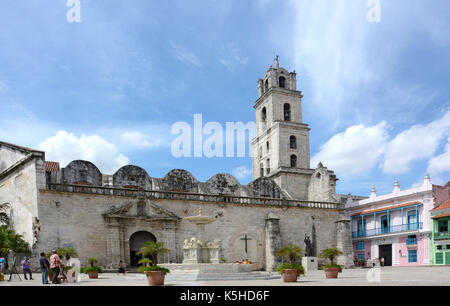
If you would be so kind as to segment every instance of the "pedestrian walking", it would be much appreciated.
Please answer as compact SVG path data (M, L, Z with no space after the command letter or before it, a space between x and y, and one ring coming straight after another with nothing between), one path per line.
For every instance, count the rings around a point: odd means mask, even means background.
M52 284L59 284L58 278L60 271L61 262L56 250L54 250L52 251L52 255L50 258L50 268L52 269L53 275Z

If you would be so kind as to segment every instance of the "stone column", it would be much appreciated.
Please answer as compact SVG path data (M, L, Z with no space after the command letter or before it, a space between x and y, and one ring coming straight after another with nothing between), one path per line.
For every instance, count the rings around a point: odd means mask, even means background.
M120 226L118 221L113 219L109 219L108 231L107 248L107 257L106 268L114 268L118 264L121 259L121 235Z
M344 253L343 255L338 257L337 262L338 264L346 267L347 268L354 267L354 256L353 251L352 238L350 228L350 220L346 218L344 214L341 214L338 221L336 221L336 247Z
M265 230L266 258L266 270L272 272L270 271L275 271L281 260L277 255L278 250L281 248L281 235L279 223L279 217L272 213L271 212L265 220Z

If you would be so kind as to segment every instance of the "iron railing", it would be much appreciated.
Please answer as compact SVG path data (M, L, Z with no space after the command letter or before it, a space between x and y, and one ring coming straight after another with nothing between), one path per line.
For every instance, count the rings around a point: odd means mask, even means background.
M438 233L434 233L434 239L450 239L450 233L448 232L436 232Z
M409 246L417 245L417 238L410 238L406 239L406 245Z
M353 238L357 238L373 236L386 234L393 233L404 232L422 229L423 228L423 224L424 223L421 222L417 223L413 223L394 226L389 227L385 227L367 230L362 230L353 232L352 235Z

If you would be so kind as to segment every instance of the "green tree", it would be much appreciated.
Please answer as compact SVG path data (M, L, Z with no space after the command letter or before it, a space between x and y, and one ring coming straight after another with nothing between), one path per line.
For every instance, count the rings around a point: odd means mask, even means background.
M65 257L68 255L70 258L74 258L78 257L78 255L76 251L73 248L69 247L67 248L61 248L57 250L58 255Z
M152 261L152 265L156 266L157 264L157 255L160 254L165 254L169 252L168 248L164 248L164 244L160 242L148 241L146 243L145 241L143 248L137 253L138 255L147 256L151 256Z
M0 226L0 255L5 258L11 251L15 253L25 253L29 252L29 247L28 242L24 241L23 236L18 234L11 228L7 225L2 225L4 226Z
M303 250L298 246L291 243L290 244L280 249L277 254L279 257L283 257L285 256L289 258L289 262L292 264L294 264L295 263L297 259L301 258L301 254L303 253Z
M322 250L322 251L320 255L321 258L328 258L330 261L332 266L333 264L334 266L334 259L339 256L344 254L338 249L336 248L329 248Z

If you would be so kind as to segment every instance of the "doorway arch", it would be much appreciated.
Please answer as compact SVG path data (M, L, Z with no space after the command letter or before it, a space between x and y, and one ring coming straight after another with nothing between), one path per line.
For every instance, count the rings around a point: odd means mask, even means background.
M144 231L138 231L131 235L129 242L130 250L130 265L132 266L136 266L140 265L138 263L142 256L137 254L142 248L143 247L145 242L150 241L156 242L157 240L155 236L152 233Z

